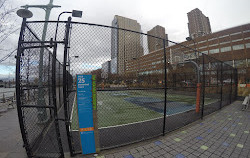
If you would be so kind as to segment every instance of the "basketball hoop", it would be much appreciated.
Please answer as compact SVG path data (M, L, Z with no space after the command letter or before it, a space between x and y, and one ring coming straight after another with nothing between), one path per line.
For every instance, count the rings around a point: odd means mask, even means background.
M177 64L178 65L184 66L184 53L183 53L180 51L178 51L170 49L170 62L173 69L174 70L178 69L177 68Z

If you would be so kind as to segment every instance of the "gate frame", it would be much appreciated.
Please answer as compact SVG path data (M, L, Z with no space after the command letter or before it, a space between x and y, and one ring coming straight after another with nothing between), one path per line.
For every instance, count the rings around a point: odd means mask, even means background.
M47 41L46 41L24 42L24 35L25 29L28 29L27 24L26 18L23 18L18 43L17 55L15 56L16 60L16 101L17 107L18 117L20 128L21 133L24 144L23 146L26 150L27 156L29 157L33 157L35 156L33 152L30 147L30 145L27 138L27 133L25 127L23 118L25 117L22 111L22 107L31 108L36 108L36 107L40 108L44 108L53 109L53 113L54 113L53 117L51 124L53 124L54 122L55 128L55 133L57 137L58 146L59 150L58 154L60 154L59 158L64 158L64 154L60 134L57 111L56 100L56 78L55 74L56 70L56 53L57 43L62 43L60 42L53 42L53 40ZM52 96L53 98L52 105L46 106L23 105L22 106L21 99L20 73L21 63L21 56L23 52L25 49L40 48L48 48L46 47L54 48L52 54L51 52L52 58L52 77L51 75L52 81ZM37 46L23 47L22 46L23 43L41 43L41 46ZM33 35L39 40L39 39L34 33ZM49 43L49 45L44 45L45 43ZM49 94L49 98L51 97Z

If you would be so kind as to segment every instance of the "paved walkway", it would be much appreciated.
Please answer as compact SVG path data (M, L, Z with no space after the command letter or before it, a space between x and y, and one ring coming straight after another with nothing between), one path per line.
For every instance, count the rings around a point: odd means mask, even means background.
M241 111L241 102L238 101L207 117L202 121L195 122L179 130L173 132L163 137L160 137L156 139L142 142L115 149L104 151L101 152L97 158L161 158L173 158L171 157L182 158L186 157L189 158L197 157L202 158L215 158L219 157L226 158L230 157L233 158L250 158L250 112ZM27 157L24 148L22 148L22 141L18 122L16 108L5 113L1 113L0 120L0 158L23 158ZM80 154L78 157L82 157Z
M206 117L201 121L195 122L179 130L173 132L157 139L131 145L111 150L101 152L97 158L170 158L174 157L179 158L197 158L195 157L204 158L220 158L218 157L227 158L250 158L250 112L245 111L241 111L241 102L237 101L230 105L217 112Z
M19 125L17 112L16 108L14 109L8 110L8 111L4 113L0 113L0 158L26 158L27 156L25 150L22 146L23 146L23 142L22 139Z

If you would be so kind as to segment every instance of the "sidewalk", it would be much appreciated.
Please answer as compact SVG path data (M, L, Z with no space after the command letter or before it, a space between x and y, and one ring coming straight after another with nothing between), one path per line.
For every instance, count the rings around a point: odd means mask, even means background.
M250 112L245 111L241 111L241 101L237 101L232 104L215 113L205 117L202 121L198 121L191 124L179 130L173 132L157 139L147 141L111 150L102 151L97 158L175 158L219 158L219 157L226 158L250 158Z
M23 146L23 143L20 130L18 119L17 110L16 108L14 109L8 110L7 112L3 113L0 114L0 157L3 158L27 158L25 150L22 146Z
M241 111L241 102L237 101L219 111L204 118L204 120L195 122L179 130L174 131L163 137L158 137L157 139L153 139L115 149L104 151L101 152L97 158L169 158L192 158L196 157L203 158L220 158L218 157L227 158L229 157L234 158L250 158L250 112ZM23 144L20 131L17 113L16 109L12 109L5 113L0 113L0 158L27 158L25 150L22 146ZM81 154L75 157L83 157Z

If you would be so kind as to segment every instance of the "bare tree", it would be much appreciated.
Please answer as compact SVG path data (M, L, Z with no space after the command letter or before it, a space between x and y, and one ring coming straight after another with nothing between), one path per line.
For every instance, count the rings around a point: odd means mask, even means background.
M17 9L18 8L14 8L9 5L8 0L0 0L0 45L12 34L16 32L19 28L17 25L16 27L15 12ZM4 51L8 51L10 50L6 50L6 48L0 47L0 50Z

